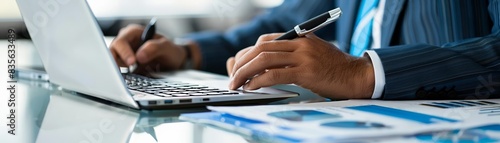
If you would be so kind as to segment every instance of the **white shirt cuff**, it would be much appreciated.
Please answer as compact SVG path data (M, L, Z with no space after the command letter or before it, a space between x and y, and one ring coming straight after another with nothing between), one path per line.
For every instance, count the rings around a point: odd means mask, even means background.
M365 53L365 57L367 54L370 59L371 59L374 71L375 78L375 82L374 89L372 96L372 99L377 99L381 97L385 86L385 73L380 58L376 52L372 50L367 50Z

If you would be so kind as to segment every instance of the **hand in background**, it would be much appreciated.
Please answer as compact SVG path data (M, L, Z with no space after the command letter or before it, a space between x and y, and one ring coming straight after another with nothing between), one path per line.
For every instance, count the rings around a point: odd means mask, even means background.
M110 49L113 56L118 65L122 67L127 67L137 62L140 64L136 71L140 73L150 72L154 72L162 70L173 70L181 68L181 67L186 59L186 50L182 49L180 46L176 45L162 35L156 34L153 37L153 39L149 40L142 45L141 44L141 37L144 27L139 25L132 24L120 30L119 34L116 37L111 44Z
M240 51L235 57L228 59L227 64L228 73L231 78L230 89L236 89L242 86L247 90L253 90L278 84L294 84L308 89L320 95L330 98L337 99L360 98L370 98L372 94L374 86L374 78L373 67L369 58L365 57L358 58L342 52L333 45L323 40L312 34L305 37L289 40L272 41L282 34L269 34L261 36L255 45Z

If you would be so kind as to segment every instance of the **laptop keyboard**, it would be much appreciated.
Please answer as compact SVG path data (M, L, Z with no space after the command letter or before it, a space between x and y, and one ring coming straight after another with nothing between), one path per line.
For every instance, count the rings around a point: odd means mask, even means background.
M125 81L129 89L157 96L164 97L178 97L201 96L225 95L231 95L240 94L237 92L226 90L221 90L216 88L212 88L207 86L193 84L180 82L167 81L154 79L136 75L124 75Z

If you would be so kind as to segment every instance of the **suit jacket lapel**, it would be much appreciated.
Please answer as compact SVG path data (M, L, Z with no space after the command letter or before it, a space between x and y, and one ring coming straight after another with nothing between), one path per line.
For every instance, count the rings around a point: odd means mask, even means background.
M383 47L390 46L391 39L392 39L397 22L402 12L401 12L403 8L406 1L407 0L386 0L386 3L383 16L383 20L381 30L382 30L381 45Z

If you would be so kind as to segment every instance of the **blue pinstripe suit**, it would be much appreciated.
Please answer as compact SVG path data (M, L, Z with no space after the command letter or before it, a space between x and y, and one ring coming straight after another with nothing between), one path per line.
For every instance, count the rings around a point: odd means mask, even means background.
M476 98L495 98L500 97L500 0L386 0L381 30L382 34L381 41L382 48L375 50L381 60L385 72L386 84L382 99L453 99ZM218 73L225 73L225 60L247 46L253 45L261 34L277 32L283 32L292 28L297 24L336 7L341 7L344 15L335 23L315 33L321 38L331 41L337 41L338 47L344 51L349 50L354 25L360 1L356 0L288 0L282 5L270 10L246 24L230 30L224 33L212 32L197 33L188 37L198 42L201 48L203 58L202 69Z

